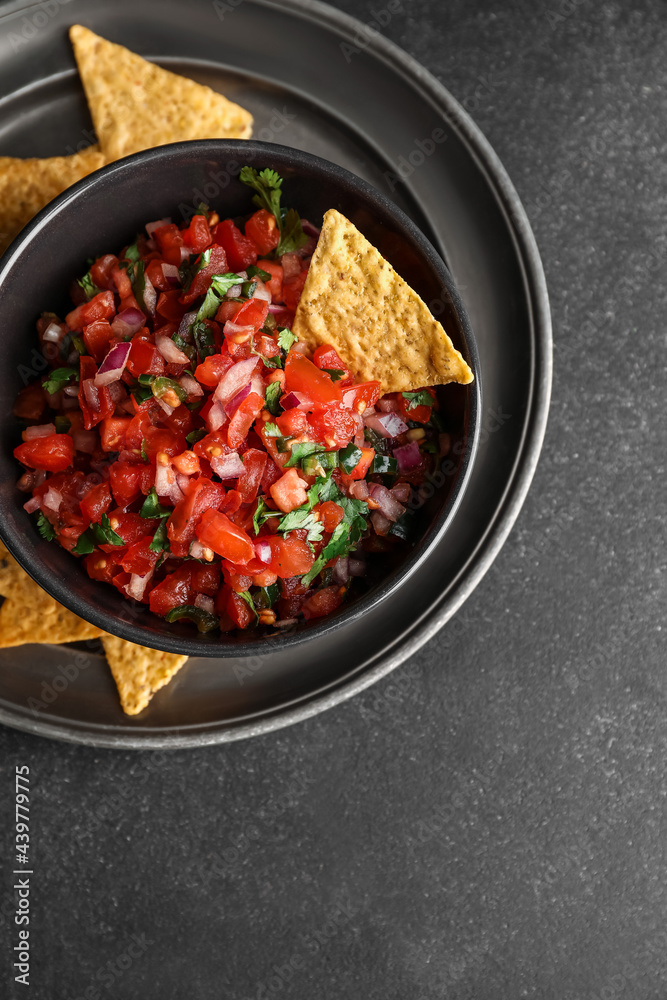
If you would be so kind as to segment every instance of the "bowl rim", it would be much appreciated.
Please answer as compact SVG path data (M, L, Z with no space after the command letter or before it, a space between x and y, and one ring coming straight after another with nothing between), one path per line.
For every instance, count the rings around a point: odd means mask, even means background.
M441 256L409 216L373 185L338 164L298 149L257 140L209 139L176 142L138 152L103 166L65 190L40 211L18 235L0 258L0 288L4 284L15 262L38 234L89 190L127 172L169 158L196 151L201 156L236 153L240 159L262 157L271 165L271 157L289 160L290 166L333 174L341 185L352 190L367 203L374 204L395 220L398 229L407 230L418 249L446 290L459 321L464 339L462 350L474 375L474 381L467 385L467 433L457 472L446 503L428 531L425 544L411 550L386 579L333 614L292 632L227 643L202 642L195 631L190 639L165 630L157 635L138 623L122 621L110 613L96 610L80 595L69 590L65 581L54 575L37 555L28 535L17 537L6 522L4 512L0 506L0 537L20 565L43 589L71 611L105 631L138 644L182 655L224 659L268 655L274 650L284 651L335 631L365 614L400 588L416 573L446 532L457 510L470 478L479 441L482 382L478 352L473 329L454 279Z

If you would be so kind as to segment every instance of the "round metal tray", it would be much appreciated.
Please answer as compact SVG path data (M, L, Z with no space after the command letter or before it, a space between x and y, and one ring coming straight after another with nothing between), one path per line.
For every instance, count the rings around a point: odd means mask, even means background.
M194 746L248 737L297 722L336 704L376 681L417 651L455 613L489 568L517 517L534 473L546 425L551 381L551 330L547 293L539 254L518 197L493 150L452 96L411 57L352 18L313 0L246 0L241 4L198 0L185 7L176 0L148 0L140 5L121 0L107 6L79 0L75 12L64 5L21 44L15 41L32 9L28 4L5 4L0 22L0 123L0 155L62 155L92 140L92 127L66 34L73 19L165 66L224 92L255 114L255 137L306 150L341 164L374 184L407 212L446 259L468 310L478 343L482 375L481 443L468 486L450 528L415 580L359 621L285 653L223 659L192 659L136 720L123 716L107 666L96 649L30 645L0 652L0 722L41 735L98 746L145 748ZM275 51L299 52L299 59L275 59Z

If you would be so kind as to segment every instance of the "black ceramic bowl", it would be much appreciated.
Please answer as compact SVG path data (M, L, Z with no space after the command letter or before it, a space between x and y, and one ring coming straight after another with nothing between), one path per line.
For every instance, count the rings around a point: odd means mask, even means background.
M468 477L477 440L480 374L473 333L447 266L411 220L373 187L343 168L301 151L262 142L209 140L174 144L145 151L107 166L60 195L23 231L0 260L0 315L4 356L0 374L0 536L21 565L49 593L78 615L107 631L143 645L193 656L234 656L263 653L319 636L364 613L408 581L448 527ZM43 541L23 506L27 496L14 487L21 470L11 451L20 440L20 425L11 412L18 391L40 373L35 322L41 312L49 309L63 315L68 309L67 290L73 277L85 271L85 259L118 250L151 220L169 216L180 223L203 200L216 209L222 218L252 212L251 191L237 179L242 165L271 166L285 178L283 201L319 226L325 211L333 206L350 219L427 302L473 370L476 382L468 386L450 385L439 390L442 408L452 433L453 447L417 515L417 531L411 547L400 546L393 554L369 557L369 573L336 614L266 638L253 633L201 635L188 623L169 625L146 608L122 597L112 586L91 580L78 560L55 544Z

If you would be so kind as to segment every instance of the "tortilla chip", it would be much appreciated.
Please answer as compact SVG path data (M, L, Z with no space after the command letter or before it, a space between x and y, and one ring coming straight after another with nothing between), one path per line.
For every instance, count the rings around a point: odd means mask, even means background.
M44 159L36 158L23 159L10 157L0 157L0 254L4 251L17 234L45 205L68 187L105 164L98 146L91 146L78 153L68 156L53 157Z
M169 682L185 663L188 657L184 655L173 654L138 645L111 635L103 634L102 641L108 662L118 689L123 711L129 715L135 715L141 712L148 704L154 693Z
M13 599L6 599L0 609L0 648L37 643L61 643L82 641L99 637L103 634L102 630L83 620L49 598L55 606L49 613L33 605L24 605Z
M466 384L473 381L473 374L439 322L433 317L423 301L350 221L332 208L325 214L322 230L310 266L292 328L294 332L311 350L322 344L331 344L358 380L380 380L384 392L406 391L454 381Z
M52 616L60 606L56 600L48 594L25 572L11 555L6 551L0 554L0 595L18 605L34 609L42 616Z
M80 25L73 25L69 33L97 135L103 152L109 161L152 147L181 140L213 138L249 138L252 130L253 117L244 109L207 87L158 67L122 46L109 42Z

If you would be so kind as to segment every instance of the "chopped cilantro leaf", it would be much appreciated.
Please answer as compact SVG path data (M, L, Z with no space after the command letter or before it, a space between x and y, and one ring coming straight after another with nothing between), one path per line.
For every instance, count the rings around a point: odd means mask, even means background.
M272 437L278 437L282 436L282 433L276 424L271 422L267 422L264 426L264 431L267 436Z
M258 534L260 528L265 521L272 517L282 517L282 512L272 510L267 507L263 497L260 497L253 518L253 523L255 534Z
M285 215L279 228L281 229L281 238L279 243L275 250L276 257L279 257L285 253L297 251L304 246L308 239L303 230L299 213L294 209L289 209Z
M285 327L280 329L278 335L278 346L287 353L293 344L298 340L297 336L292 331Z
M255 622L257 622L259 616L254 604L251 594L247 591L244 592L239 592L237 596L243 599L247 604L255 616Z
M278 530L284 533L294 530L308 530L307 541L310 542L321 541L324 531L324 526L317 518L313 511L302 507L289 512L278 524Z
M351 538L350 526L342 521L335 529L330 540L316 559L308 573L302 577L302 585L309 586L325 566L327 562L332 559L344 555L349 549Z
M167 535L166 521L163 520L155 531L152 542L151 542L149 547L151 551L158 552L169 552L169 541Z
M253 598L255 607L263 610L272 607L280 597L280 585L276 582L270 586L261 588L255 593Z
M89 270L82 278L77 279L77 283L83 290L88 301L101 291L93 281Z
M266 389L265 398L266 407L273 416L279 416L282 411L279 400L282 394L282 388L280 382L276 381L269 384Z
M97 543L100 544L112 544L118 546L123 546L126 544L123 538L112 529L108 515L109 514L103 513L100 523L91 523L90 528Z
M281 237L274 254L278 257L287 252L297 250L307 242L307 237L303 231L299 214L295 209L284 210L281 206L281 191L283 180L277 172L271 169L267 168L259 172L252 167L244 166L240 173L240 181L253 189L257 192L253 197L253 203L260 208L264 208L274 215Z
M182 262L179 268L179 277L183 286L184 293L188 291L197 273L209 265L211 254L210 248L199 254L191 254L188 260Z
M208 432L205 428L200 428L189 432L186 436L186 440L188 444L193 445L198 441L205 437Z
M425 406L432 407L434 402L433 398L427 390L423 389L415 392L402 392L402 396L408 401L406 408L409 411L415 409L419 406Z
M134 243L128 246L123 254L123 258L126 260L134 263L138 261L140 257L138 247L138 236Z
M249 278L257 277L264 282L271 280L271 274L262 269L256 265L251 265L246 268L246 272Z
M313 442L296 442L291 449L291 454L289 460L285 463L284 468L289 468L297 466L304 457L319 452L323 452L326 450L321 444Z
M346 374L345 370L324 368L323 371L330 375L331 379L335 382L339 380Z
M56 533L53 527L44 514L40 511L37 518L37 527L40 534L45 540L50 541L56 537Z
M170 509L162 506L159 501L155 488L153 487L148 493L139 513L142 518L160 518L169 516L174 512Z
M78 372L73 368L67 367L64 367L53 370L50 374L49 378L43 382L43 387L47 394L52 395L56 393L61 389L73 378L77 378Z
M79 537L75 545L71 550L73 554L80 555L84 555L92 553L95 547L92 533L89 527Z

